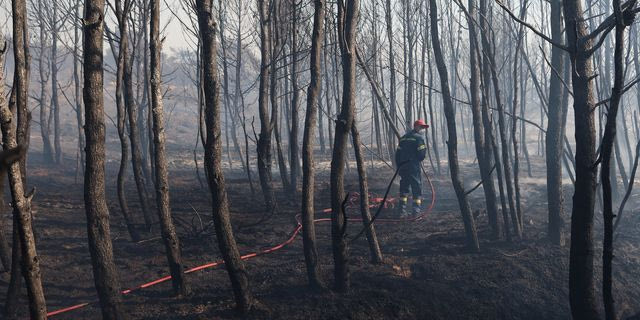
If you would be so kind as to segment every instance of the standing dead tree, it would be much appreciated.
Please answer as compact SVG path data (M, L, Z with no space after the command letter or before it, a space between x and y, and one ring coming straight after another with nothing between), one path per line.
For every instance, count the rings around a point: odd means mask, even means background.
M6 100L3 75L0 73L0 122L2 131L3 155L12 150L18 153L10 163L0 163L0 170L8 170L9 183L12 199L14 226L14 241L19 241L19 245L14 242L14 250L21 249L21 256L13 255L14 263L11 268L18 268L17 262L21 262L22 274L26 282L29 300L30 319L46 319L46 304L42 285L39 260L37 256L35 238L32 225L32 216L31 203L34 193L25 194L26 173L21 163L17 162L18 158L24 158L26 150L24 146L19 144L17 133L23 130L19 126L27 126L28 122L18 118L17 125L14 126L13 113ZM26 52L26 8L25 1L15 0L12 3L14 58L15 62L13 93L15 97L15 109L27 113L28 71L28 56ZM6 316L15 317L15 305L11 306L8 302ZM4 61L5 45L0 54L0 65ZM12 278L21 274L16 270L12 270ZM6 301L17 302L17 297ZM18 281L18 293L21 286ZM14 294L10 287L9 294ZM0 38L0 42L4 43L4 39Z
M315 167L313 151L315 131L318 113L319 93L322 79L321 58L322 45L324 36L325 0L314 0L314 19L311 44L310 69L310 83L307 92L307 106L303 139L302 161L303 163L302 202L302 219L304 252L308 279L310 286L315 287L321 287L322 283L319 277L320 269L318 263L318 257L315 234L314 215L315 173Z
M258 170L262 191L264 198L266 210L270 212L275 204L275 197L273 189L273 184L271 172L271 138L273 130L273 122L269 115L269 87L271 62L270 55L271 38L270 13L268 0L258 0L258 4L260 31L260 47L261 57L259 87L258 109L261 126L260 132L257 144Z
M86 165L84 185L84 192L89 247L93 268L94 280L101 307L103 319L123 319L124 315L121 310L121 299L119 279L114 261L109 222L109 214L105 194L105 136L103 82L103 54L104 0L86 0L83 31L84 103L86 110L85 114L86 142Z
M120 0L115 0L115 14L119 29L119 40L118 51L116 59L116 91L115 95L116 103L116 125L121 148L121 156L116 185L117 192L120 208L126 223L128 232L133 242L139 241L140 237L134 225L127 202L125 189L126 171L128 159L129 149L126 133L126 118L124 96L124 84L125 62L128 51L129 40L128 31L128 14L131 8L131 0L126 0L124 2ZM114 53L114 41L107 31L107 35L110 44Z
M354 116L354 123L351 128L352 142L355 154L359 181L360 201L360 208L362 220L367 238L372 263L378 264L383 262L383 258L376 232L373 224L372 223L372 217L370 212L369 191L364 155L362 151L362 143Z
M31 5L34 17L34 22L37 26L38 32L38 45L34 47L37 51L36 61L37 59L39 90L39 96L38 100L40 133L43 145L43 149L42 154L44 162L50 164L54 164L53 146L51 140L51 117L53 114L50 106L47 101L47 87L51 74L50 65L46 59L52 60L47 55L47 47L50 35L46 22L45 15L45 9L43 6L43 0L39 0Z
M359 11L359 0L353 0L346 3L338 1L338 35L340 50L342 58L342 68L343 86L341 110L336 121L330 179L331 197L332 244L334 264L335 290L339 292L344 292L348 290L350 285L348 265L348 251L346 237L346 213L342 204L344 196L344 172L347 155L348 139L354 120L356 81L356 34Z
M559 245L563 245L563 230L564 226L563 213L562 170L564 125L563 118L567 117L563 112L562 96L563 90L561 75L554 72L552 72L549 84L548 113L548 126L546 136L545 134L547 177L548 215L548 236L550 241L555 244ZM551 0L551 14L550 19L552 39L558 43L563 43L562 20L562 0ZM552 67L559 72L565 68L564 63L564 57L565 53L558 47L552 45L551 52L551 63Z
M449 168L453 186L457 196L465 229L467 246L473 251L479 251L479 246L475 222L471 210L460 176L457 151L457 135L454 110L449 86L448 74L440 43L440 38L438 30L438 14L436 0L430 0L430 11L431 37L434 55L437 67L440 77L443 105L445 115L447 122L448 142L447 140L449 163Z
M205 167L213 205L213 217L218 245L231 281L238 311L244 314L250 311L254 303L249 287L248 277L239 253L232 229L229 212L229 202L227 196L224 176L222 170L222 142L220 121L221 107L219 96L219 84L217 60L216 24L210 0L197 0L196 5L198 17L199 29L202 41L202 62L204 86L206 134L205 153Z
M631 25L634 19L633 15L623 15L622 7L619 0L614 0L613 5L615 21L615 42L614 65L614 80L607 115L604 133L601 144L601 173L603 197L603 218L604 224L603 259L603 276L602 291L605 309L605 319L610 320L617 319L614 302L612 288L613 232L614 222L612 184L610 175L611 171L611 158L616 137L617 116L623 93L625 65L624 66L625 31L626 27ZM636 0L632 0L632 5L635 5Z
M476 25L477 17L476 0L469 0L467 14L469 30L470 56L470 91L472 118L476 153L480 170L488 217L492 232L492 238L499 238L501 233L498 215L497 201L493 176L491 173L493 167L492 146L490 139L488 140L484 130L490 130L490 128L485 128L482 118L482 106L480 82L480 51Z
M176 295L186 295L188 290L183 271L184 267L182 261L180 243L171 214L169 191L169 176L165 146L164 115L163 100L161 86L161 51L162 43L160 37L160 5L159 0L151 0L150 5L151 9L150 22L150 95L154 137L153 141L155 154L152 158L155 162L155 177L156 201L162 237L164 243L170 271L172 278L173 290Z

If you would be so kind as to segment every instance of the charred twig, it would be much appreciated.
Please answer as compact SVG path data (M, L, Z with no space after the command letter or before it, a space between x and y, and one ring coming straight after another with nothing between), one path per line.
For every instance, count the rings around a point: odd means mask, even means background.
M484 179L482 179L478 184L471 189L469 191L465 192L465 196L468 195L477 189L484 183ZM488 175L490 176L492 174L496 167L495 163L494 165L490 171Z
M393 184L393 183L397 176L400 168L408 162L409 161L406 161L399 164L397 169L395 171L393 176L389 182L383 198L378 207L376 213L372 218L370 222L365 226L362 229L355 237L350 240L350 242L353 242L359 238L367 229L371 227L380 214L385 204L388 197L388 195Z

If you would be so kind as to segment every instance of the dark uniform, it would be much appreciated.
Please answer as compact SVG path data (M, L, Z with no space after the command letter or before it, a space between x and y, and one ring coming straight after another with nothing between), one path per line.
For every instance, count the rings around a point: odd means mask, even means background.
M426 147L424 139L417 131L411 130L400 139L395 155L396 165L400 166L398 172L400 176L400 208L401 214L403 214L408 200L408 196L411 188L414 204L413 209L414 213L418 213L421 209L422 195L421 170L421 162L425 159L426 153Z

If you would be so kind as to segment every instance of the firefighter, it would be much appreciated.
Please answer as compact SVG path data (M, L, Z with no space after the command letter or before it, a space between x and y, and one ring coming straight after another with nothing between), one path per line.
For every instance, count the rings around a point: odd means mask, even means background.
M426 147L422 132L429 127L424 120L420 119L414 122L413 128L400 139L395 155L396 165L399 166L398 173L400 176L400 196L398 204L399 214L402 218L408 215L407 210L408 198L410 189L413 197L412 213L415 215L420 214L422 206L421 162L425 159L426 153Z

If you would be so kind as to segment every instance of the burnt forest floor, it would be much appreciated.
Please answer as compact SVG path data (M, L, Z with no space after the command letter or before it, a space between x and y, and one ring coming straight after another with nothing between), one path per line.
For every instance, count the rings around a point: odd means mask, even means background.
M570 319L568 300L568 247L551 246L546 240L546 190L543 178L531 179L522 171L522 192L526 239L512 243L490 240L486 214L481 210L478 220L481 253L470 253L465 250L463 228L456 200L444 165L442 176L433 178L437 196L435 208L423 221L397 224L375 224L386 263L379 265L370 264L366 240L361 238L350 245L351 290L346 294L337 294L330 290L312 291L307 288L301 238L274 254L257 257L246 262L252 291L260 303L259 311L250 314L251 319ZM96 301L88 248L81 176L75 183L74 167L46 168L33 153L29 165L29 185L38 187L34 201L35 225L45 290L49 311L83 302ZM123 297L124 309L131 319L236 319L229 280L223 266L189 274L186 278L192 292L186 297L171 297L171 283L160 284ZM261 194L255 181L256 193L252 194L247 181L239 168L226 175L234 229L241 253L248 253L280 243L287 239L295 227L294 217L299 211L299 202L278 191L278 211L271 215L263 212ZM186 268L221 259L211 225L210 195L198 182L193 170L174 160L171 172L171 204L181 237ZM157 225L151 234L142 233L147 240L140 243L130 243L116 197L115 184L118 163L112 160L108 164L107 198L111 215L111 228L116 260L123 288L133 287L168 274L166 260ZM640 314L640 217L637 213L637 202L632 202L620 231L614 264L614 289L617 306L623 319ZM323 279L329 288L333 279L329 224L320 222L316 228ZM318 167L316 209L329 207L329 174L325 160ZM369 168L371 192L382 196L393 171L381 165L373 170ZM87 307L57 316L51 319L97 319L100 314L98 305L94 303ZM130 209L140 224L142 217L133 181L129 181L127 193ZM477 183L477 165L465 161L463 171L468 189ZM600 284L601 217L597 213L596 282ZM353 165L347 174L346 190L358 191L356 171ZM482 188L471 194L471 208L480 209L484 206ZM571 182L565 183L565 206L570 213L572 191ZM7 272L0 275L0 291L3 301L9 277ZM544 168L538 158L533 167L534 176L544 177ZM10 231L10 216L6 208L2 215L4 230ZM359 231L360 224L351 222L348 232L351 236ZM385 210L381 216L393 217L393 210ZM27 318L25 289L22 311ZM425 198L429 200L429 192L425 182ZM274 171L274 181L279 181L279 174ZM393 197L397 191L397 184L392 190Z

